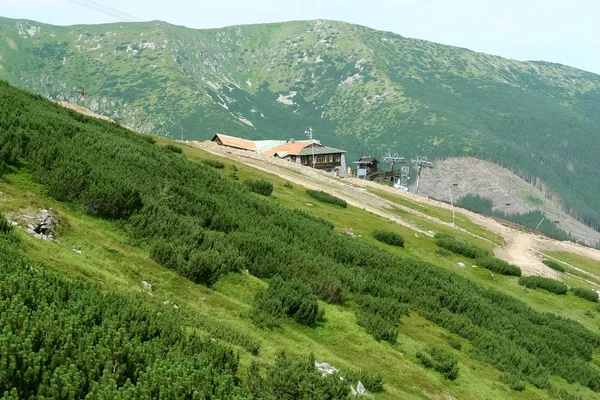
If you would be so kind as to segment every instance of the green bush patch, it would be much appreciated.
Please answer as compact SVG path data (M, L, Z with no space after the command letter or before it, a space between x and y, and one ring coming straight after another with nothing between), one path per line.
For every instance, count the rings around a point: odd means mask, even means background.
M505 261L491 256L484 257L476 259L476 264L479 266L500 274L514 276L521 276L521 270L520 268Z
M183 151L180 147L173 144L167 144L164 148L174 153L176 153L181 154Z
M394 246L403 247L404 245L404 238L399 234L394 232L381 230L377 230L373 232L374 238L381 242Z
M485 257L489 256L489 252L486 250L472 245L464 241L453 236L441 233L437 233L435 236L436 242L438 246L454 253L462 255L466 257L474 259L480 257Z
M225 164L222 162L218 160L209 159L205 159L201 161L203 164L207 165L216 169L223 169L225 168Z
M341 207L345 208L347 207L347 203L345 200L341 199L323 191L317 190L307 190L306 193L311 197L317 200L327 203L337 205Z
M437 346L432 346L423 351L419 351L416 355L422 365L426 368L431 368L440 373L449 380L456 380L458 376L459 372L458 359L451 353Z
M253 192L265 196L270 196L273 191L273 183L263 180L246 180L245 183L251 190Z
M519 278L519 284L531 289L541 288L553 293L557 294L562 295L567 293L568 289L567 285L563 282L553 279L544 277L536 276L523 276Z
M574 295L594 303L598 302L599 296L597 292L595 290L591 289L576 287L574 287L571 289L574 294Z
M543 259L542 262L549 267L557 271L562 272L566 272L566 268L560 263L556 261L548 259Z

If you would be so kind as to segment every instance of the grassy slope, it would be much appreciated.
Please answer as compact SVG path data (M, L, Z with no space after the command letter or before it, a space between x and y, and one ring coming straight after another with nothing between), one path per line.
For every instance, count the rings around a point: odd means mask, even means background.
M139 295L142 279L151 282L155 288L154 297L162 301L169 300L179 305L181 313L190 320L190 325L198 327L198 319L209 325L217 321L223 321L261 341L260 360L269 360L281 348L297 354L315 353L318 359L327 361L340 368L362 368L382 372L386 382L386 392L376 398L425 398L425 392L436 397L448 394L460 399L501 398L546 398L548 393L529 387L522 393L512 391L498 381L499 372L487 365L470 359L468 355L469 344L463 341L463 351L450 350L460 356L461 374L457 382L446 381L437 374L421 367L415 356L416 352L428 345L438 343L450 349L444 338L447 332L414 314L409 318L403 318L398 346L377 342L356 325L353 313L343 307L323 304L327 321L313 329L289 323L278 329L267 331L256 328L245 316L254 294L266 284L247 274L226 276L212 290L192 283L153 262L145 250L134 247L119 224L89 217L64 204L48 199L40 186L33 184L25 173L7 175L0 183L0 210L5 212L28 208L55 208L60 220L60 243L44 242L21 234L30 253L61 273L99 283L102 287L131 295ZM441 258L435 254L436 247L431 239L423 236L416 238L410 230L357 208L343 209L310 201L301 187L285 188L283 179L237 164L239 178L262 177L275 183L273 199L289 207L304 209L332 221L340 231L350 228L366 240L392 251L424 258L464 275L477 282L520 297L536 309L555 312L578 320L593 330L598 330L598 322L584 315L584 310L591 309L590 304L570 294L559 298L540 291L526 291L517 285L515 278L499 277L492 279L490 273L481 269L459 269L455 264L460 257ZM371 239L370 232L378 228L390 229L405 235L406 249L392 249ZM200 150L184 146L184 153L191 159L217 158ZM246 366L254 357L242 351L242 364ZM231 171L231 162L223 160L227 165L224 175ZM589 398L594 398L590 391L584 390ZM78 254L72 249L81 249L83 254Z

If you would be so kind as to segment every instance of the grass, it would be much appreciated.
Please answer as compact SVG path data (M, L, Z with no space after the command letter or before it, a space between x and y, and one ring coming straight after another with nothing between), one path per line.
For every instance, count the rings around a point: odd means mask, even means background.
M569 252L559 251L561 252L545 252L544 254L554 260L557 260L562 263L566 270L566 281L571 286L581 286L596 289L594 290L600 289L600 262Z
M318 360L328 362L340 369L361 369L381 373L385 381L385 392L374 395L376 399L421 399L426 397L472 399L488 398L501 399L547 399L548 393L528 386L524 392L515 392L499 381L500 372L486 364L469 357L469 342L462 340L461 351L451 348L446 339L449 332L415 314L402 318L397 345L376 341L357 325L354 313L346 307L320 304L325 311L325 321L313 329L288 322L276 329L262 330L251 323L247 316L253 296L267 284L245 273L225 276L211 289L194 284L151 260L147 251L134 245L120 224L88 216L67 204L57 202L47 198L42 187L32 182L28 173L17 173L0 178L0 210L6 212L24 209L54 208L59 218L59 242L45 242L21 233L24 245L31 255L53 269L70 277L96 283L103 288L131 296L146 296L149 301L169 301L179 306L179 311L192 328L208 333L206 326L218 321L247 334L262 344L258 358L237 345L241 355L241 376L253 360L269 362L281 348L295 355L315 354ZM264 201L276 201L288 207L301 209L331 221L339 232L351 229L364 240L400 255L418 257L454 271L486 287L492 287L522 299L538 310L549 311L583 321L588 327L597 331L599 319L590 319L583 312L593 308L592 304L569 293L560 299L537 291L526 291L516 283L516 278L496 276L481 268L472 268L469 262L464 270L457 266L457 261L465 261L463 257L452 255L445 257L435 254L437 247L433 239L386 219L361 209L350 206L346 209L323 203L314 204L300 185L286 186L286 179L235 163L239 179L264 179L274 183L273 195ZM450 382L434 371L424 369L417 360L416 353L430 345L439 345L459 357L460 375L456 381ZM395 232L406 238L405 248L387 246L374 239L371 234L376 229ZM195 160L214 159L225 164L222 173L226 177L234 163L182 144L184 155ZM458 235L456 229L427 220L421 220L429 229ZM149 281L155 289L152 297L142 293L141 281ZM468 233L460 232L467 240L474 239ZM561 381L563 387L573 387ZM76 253L73 249L81 249L81 254Z
M369 191L378 196L402 206L415 210L431 217L447 223L451 223L453 219L452 211L442 208L430 205L425 205L411 200L401 193L393 194L384 190L374 189L369 189ZM469 232L474 235L487 239L496 244L502 244L502 238L498 235L472 222L465 214L455 211L455 225Z

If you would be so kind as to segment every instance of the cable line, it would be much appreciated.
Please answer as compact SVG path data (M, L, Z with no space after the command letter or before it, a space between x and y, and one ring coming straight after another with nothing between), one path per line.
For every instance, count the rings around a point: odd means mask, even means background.
M145 22L145 20L138 17L132 15L101 4L91 0L67 0L73 3L102 13L118 19L125 22Z

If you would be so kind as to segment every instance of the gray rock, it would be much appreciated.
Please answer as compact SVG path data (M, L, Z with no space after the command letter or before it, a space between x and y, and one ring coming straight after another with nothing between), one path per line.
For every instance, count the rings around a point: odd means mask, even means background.
M145 281L142 281L142 287L146 290L150 292L153 290L151 284Z
M82 254L82 250L74 248L73 247L73 251L80 255Z
M365 389L361 381L358 381L357 388L358 389L356 389L359 395L363 395L365 393Z

